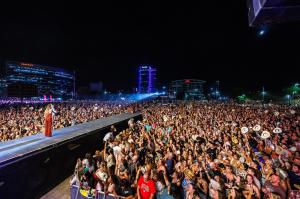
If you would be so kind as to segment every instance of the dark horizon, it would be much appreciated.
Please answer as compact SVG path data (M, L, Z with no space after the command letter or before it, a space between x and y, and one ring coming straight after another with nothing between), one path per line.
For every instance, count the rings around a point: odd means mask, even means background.
M90 82L101 81L108 90L130 90L135 87L137 67L142 64L147 64L157 67L159 80L164 86L173 80L194 78L207 81L208 83L219 80L221 89L226 93L230 94L241 91L237 90L254 91L262 90L263 85L268 91L280 92L283 88L299 81L300 58L296 49L300 46L300 22L294 22L266 26L266 35L258 36L259 28L249 28L248 23L246 2L206 2L201 5L177 4L167 5L151 3L132 4L127 2L117 6L113 5L89 6L81 5L44 6L37 8L26 5L4 9L1 15L0 23L2 30L0 34L0 58L1 62L12 60L59 67L76 71L78 85L83 85Z

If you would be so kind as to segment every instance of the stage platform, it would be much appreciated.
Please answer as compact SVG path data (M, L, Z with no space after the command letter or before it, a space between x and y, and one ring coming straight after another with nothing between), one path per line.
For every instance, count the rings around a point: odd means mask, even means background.
M117 123L121 121L127 120L141 114L130 114L126 113L106 118L100 119L86 123L81 124L56 130L53 133L53 137L46 137L41 133L34 135L25 137L20 139L4 142L0 142L0 167L15 160L19 160L24 157L34 152L61 144L66 141L92 132L112 125Z
M72 173L78 157L83 157L85 153L90 152L103 147L103 138L109 130L111 125L115 125L118 131L120 131L128 127L127 123L130 118L141 119L141 113L136 113L132 114L128 113L124 113L110 117L56 130L53 133L53 137L46 137L41 133L15 140L0 143L0 198L23 198L38 198L58 184Z

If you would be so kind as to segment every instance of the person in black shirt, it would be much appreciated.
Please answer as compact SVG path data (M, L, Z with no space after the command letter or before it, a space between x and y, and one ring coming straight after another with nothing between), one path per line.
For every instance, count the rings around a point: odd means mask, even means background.
M292 167L292 171L289 171L288 174L288 183L289 189L294 190L298 190L297 186L300 187L300 170L298 165L294 164Z

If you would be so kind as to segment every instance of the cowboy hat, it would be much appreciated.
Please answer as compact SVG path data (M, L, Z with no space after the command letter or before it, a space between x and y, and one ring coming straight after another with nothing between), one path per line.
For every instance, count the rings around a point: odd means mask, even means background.
M279 146L277 146L275 152L276 153L279 155L281 155L283 152L283 148Z
M290 110L291 115L292 114L295 114L297 112L294 110Z
M257 132L261 130L261 126L257 124L257 125L254 126L253 129L256 133Z
M266 139L270 137L270 133L267 131L263 131L261 135L262 140L263 139Z
M242 127L241 130L242 133L244 134L248 132L249 131L248 127Z
M297 148L294 146L288 149L293 152L297 151Z
M282 133L282 129L278 127L276 127L275 129L274 127L273 133L277 133L275 134L279 133Z

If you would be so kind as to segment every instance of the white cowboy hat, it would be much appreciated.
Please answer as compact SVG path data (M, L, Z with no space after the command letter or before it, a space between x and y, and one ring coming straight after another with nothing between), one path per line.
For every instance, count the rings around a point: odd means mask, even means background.
M288 149L293 152L297 151L297 148L294 146Z
M273 130L274 131L272 132L277 134L278 133L282 133L282 129L278 127L277 127Z
M294 110L290 110L291 115L292 114L295 114L297 112Z
M279 116L279 112L277 111L275 112L274 113L275 116Z
M261 130L261 126L257 124L257 125L254 126L253 129L256 133L257 132Z
M267 114L268 112L268 110L266 110L263 112Z
M242 127L241 130L242 133L244 134L248 132L249 131L248 127Z
M266 139L270 137L270 133L267 131L263 131L261 135L262 140L263 139Z
M282 147L278 146L276 146L275 154L276 153L279 155L283 154L284 150Z

